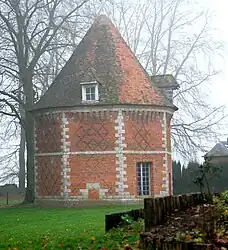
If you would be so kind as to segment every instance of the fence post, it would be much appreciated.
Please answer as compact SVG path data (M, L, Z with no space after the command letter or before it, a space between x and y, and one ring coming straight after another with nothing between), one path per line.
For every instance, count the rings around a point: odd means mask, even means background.
M6 205L9 205L9 202L8 191L6 193Z
M155 213L153 204L153 199L151 198L145 198L144 201L144 215L145 227L145 231L148 232L149 232L150 229L153 225L153 217Z

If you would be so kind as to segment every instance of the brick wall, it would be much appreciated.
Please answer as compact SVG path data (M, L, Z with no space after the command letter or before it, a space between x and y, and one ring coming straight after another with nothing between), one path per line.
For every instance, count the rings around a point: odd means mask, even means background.
M152 162L151 179L151 187L152 195L166 195L172 192L171 174L170 135L170 118L161 111L145 110L137 110L109 109L103 110L101 108L87 111L61 112L54 115L52 114L40 116L36 119L36 174L37 197L43 197L50 196L54 197L88 199L134 198L137 197L136 166L137 162Z
M60 114L44 114L35 117L35 124L36 122L35 130L35 149L36 153L35 160L35 168L36 196L61 196L62 179L61 172L61 156L52 154L59 153L62 151L61 144L61 137L62 139L61 130L61 118Z
M38 156L36 162L37 160L36 165L38 166L37 171L37 177L36 184L38 188L37 189L37 195L40 196L61 196L61 191L62 193L61 186L62 186L61 179L61 156Z
M160 117L155 117L150 120L146 120L146 118L142 117L146 115L147 114L142 114L142 115L138 117L134 117L133 115L125 115L125 119L124 120L125 126L127 150L144 151L162 151L162 130Z
M68 134L71 142L70 147L71 152L75 152L100 151L107 151L114 150L115 146L115 139L116 141L115 135L114 122L116 118L116 113L113 112L109 113L105 112L101 112L95 113L86 112L84 113L68 113L69 120L69 124L68 126L69 130Z
M71 168L70 179L71 184L70 189L71 189L70 196L76 196L88 198L95 199L103 198L108 195L109 196L116 195L115 191L116 171L116 159L115 155L78 155L76 156L71 156L69 160L69 164ZM94 192L89 194L89 190Z
M173 193L173 180L172 175L173 177L172 172L172 157L171 155L167 155L167 160L169 176L169 184L168 182L169 188L169 195L172 195ZM172 116L171 115L167 115L167 151L170 152L172 151L171 138L171 120Z
M36 152L39 153L43 153L60 152L61 150L61 118L59 114L45 114L36 117L36 129L35 133L36 141Z
M163 158L163 154L156 155L140 154L130 154L132 155L127 155L126 159L127 169L127 179L128 187L127 191L131 194L133 195L137 195L136 174L136 166L137 162L152 162L152 169L150 178L151 184L151 191L152 195L159 195L162 190L162 186L163 180L162 182L163 176L161 169L162 171Z

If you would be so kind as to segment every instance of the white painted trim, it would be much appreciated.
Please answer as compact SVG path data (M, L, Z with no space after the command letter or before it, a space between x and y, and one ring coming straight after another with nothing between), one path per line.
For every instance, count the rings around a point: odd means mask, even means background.
M125 188L128 188L127 182L127 178L126 171L127 166L125 162L126 158L124 155L124 150L127 146L125 142L125 127L123 113L121 109L118 112L117 118L115 121L115 135L116 139L115 143L116 145L115 149L116 159L116 166L117 164L116 171L116 193L120 196L125 197L123 196L129 195L126 191L125 193Z
M47 110L48 111L43 110L42 112L36 114L36 115L45 114L43 113L48 114L62 113L63 111L66 112L79 113L84 112L88 113L89 112L117 112L120 110L123 112L144 112L148 111L160 113L164 113L165 112L172 115L174 112L174 110L171 111L169 107L168 106L165 110L163 106L161 109L157 108L150 107L149 105L145 107L143 104L143 106L137 105L129 107L130 106L124 105L119 105L119 107L111 106L87 106L67 108L62 108L62 110L52 110L51 112Z
M126 194L123 198L123 196L108 196L99 200L93 200L93 202L107 201L107 202L110 201L110 202L117 201L123 202L130 201L144 201L142 200L146 197L136 197L127 193ZM61 196L39 196L37 200L36 199L37 203L39 201L61 201L65 202L78 201L83 201L90 202L90 200L81 196L69 196L67 201L63 200Z
M163 135L162 139L164 147L164 151L168 151L167 148L167 115L165 111L163 115L162 128L162 135Z
M101 189L100 183L86 183L86 188L84 189L80 189L81 196L76 196L81 199L85 199L88 200L89 190L94 188L95 189L99 191L99 199L103 199L105 197L105 193L106 193L110 190L102 188ZM69 197L72 198L72 196Z
M36 131L36 123L34 118L34 151L35 149L34 154L34 160L33 158L34 162L34 188L35 200L38 196L38 170L37 172L38 168L36 156L36 151L38 150L37 146L37 142L36 140L37 136Z
M162 188L165 188L165 191L161 191L160 194L161 195L169 195L169 177L168 160L168 155L166 152L163 158L163 176L162 181L164 181L164 184L162 184ZM168 141L167 134L167 114L168 113L164 112L162 122L162 139L163 143L162 145L165 152L169 151L168 150L168 146L167 139Z
M61 140L62 146L61 144L62 154L61 164L62 170L61 174L62 178L62 191L61 196L62 194L63 198L67 200L68 198L68 193L72 191L68 188L70 185L70 175L67 174L70 172L70 171L68 159L69 157L70 146L70 142L65 141L70 137L67 134L68 130L69 132L69 128L67 128L67 126L69 123L66 116L65 112L63 112L61 122L62 122L61 126L62 130L61 134L62 136Z
M70 155L99 155L118 154L117 151L82 151L80 152L61 152L43 153L36 153L35 155L40 157L49 156L61 156L65 154ZM172 155L172 152L164 151L140 151L128 150L124 150L118 153L121 154L122 152L125 154L137 154L141 155L144 154L148 155L150 154L154 155L161 154L165 154ZM120 162L116 163L119 164L119 163Z
M93 82L95 83L83 83L81 87L82 95L82 102L90 103L97 102L99 99L98 85L97 82ZM86 97L86 89L89 88L93 88L91 87L95 87L95 100L87 100Z
M170 154L170 155L173 153L166 151L139 151L129 150L125 150L124 153L127 154Z
M86 84L90 85L93 85L99 83L96 81L91 81L89 82L81 82L80 85L88 85Z

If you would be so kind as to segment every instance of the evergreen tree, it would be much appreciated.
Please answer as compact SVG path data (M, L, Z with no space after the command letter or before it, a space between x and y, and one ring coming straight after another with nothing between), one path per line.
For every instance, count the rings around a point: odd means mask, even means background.
M194 161L188 163L187 167L183 166L182 166L180 162L173 161L173 193L176 194L182 194L186 193L199 192L199 188L194 182L199 171L199 168L200 164ZM225 190L228 190L228 165L215 165L214 163L212 170L211 176L209 180L212 192L221 192ZM218 169L215 171L213 170Z

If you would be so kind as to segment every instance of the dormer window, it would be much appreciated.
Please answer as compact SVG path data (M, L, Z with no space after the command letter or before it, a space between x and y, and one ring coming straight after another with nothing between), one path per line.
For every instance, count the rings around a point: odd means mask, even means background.
M81 82L82 90L82 101L85 102L94 102L99 101L98 86L97 82L83 82L82 84Z

